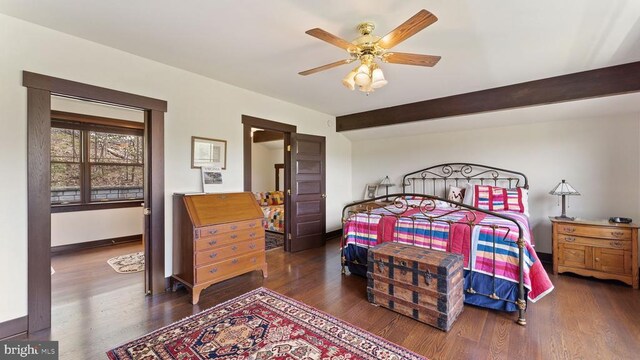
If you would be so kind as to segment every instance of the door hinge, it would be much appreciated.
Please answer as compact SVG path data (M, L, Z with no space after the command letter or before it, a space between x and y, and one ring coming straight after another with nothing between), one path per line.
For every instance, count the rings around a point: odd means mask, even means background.
M291 240L292 238L291 233L288 233L288 239Z
M150 215L151 213L151 209L146 207L143 210L143 215Z
M291 189L287 189L287 193L290 197L291 193Z
M287 151L290 152L291 152L291 145L287 145Z

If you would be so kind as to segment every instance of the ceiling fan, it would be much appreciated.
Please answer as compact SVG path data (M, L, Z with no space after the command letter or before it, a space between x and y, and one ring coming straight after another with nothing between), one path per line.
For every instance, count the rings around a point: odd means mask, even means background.
M345 50L349 53L349 58L300 72L299 74L305 76L359 60L361 64L351 71L342 81L344 86L353 91L357 85L359 89L367 94L387 84L381 69L377 64L376 60L388 63L424 66L432 67L440 60L441 56L394 52L390 51L390 49L437 21L437 17L428 11L423 9L402 24L384 36L380 37L372 34L375 26L372 22L366 22L359 24L357 28L361 35L351 42L345 40L319 28L310 29L305 33Z

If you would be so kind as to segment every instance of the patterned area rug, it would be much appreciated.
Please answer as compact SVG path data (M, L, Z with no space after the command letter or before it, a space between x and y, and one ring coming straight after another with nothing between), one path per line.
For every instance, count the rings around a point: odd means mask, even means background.
M273 232L269 231L265 231L265 248L266 250L270 250L275 248L282 247L284 243L284 234L282 233Z
M115 257L108 260L107 262L116 272L121 273L132 273L139 272L144 270L144 252L137 252L129 254Z
M425 358L292 299L263 288L259 288L200 313L172 324L107 352L108 357L113 360L128 359L232 359L236 360L265 359L376 359L425 359Z

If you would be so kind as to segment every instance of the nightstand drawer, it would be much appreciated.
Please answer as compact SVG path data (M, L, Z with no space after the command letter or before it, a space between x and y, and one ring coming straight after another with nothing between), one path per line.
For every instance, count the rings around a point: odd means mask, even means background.
M632 246L631 241L627 240L601 239L582 237L570 235L560 234L559 233L558 238L559 243L566 244L586 245L595 247L616 249L627 250L631 250Z
M631 240L631 229L626 229L614 227L602 227L586 226L563 224L558 224L558 233L574 236L580 236L600 238L623 240Z

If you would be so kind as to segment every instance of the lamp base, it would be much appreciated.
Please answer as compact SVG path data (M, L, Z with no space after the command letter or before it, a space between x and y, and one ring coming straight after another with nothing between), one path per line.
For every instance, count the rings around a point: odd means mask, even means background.
M560 220L571 221L575 220L575 217L570 217L562 215L560 216L556 216L555 219Z

